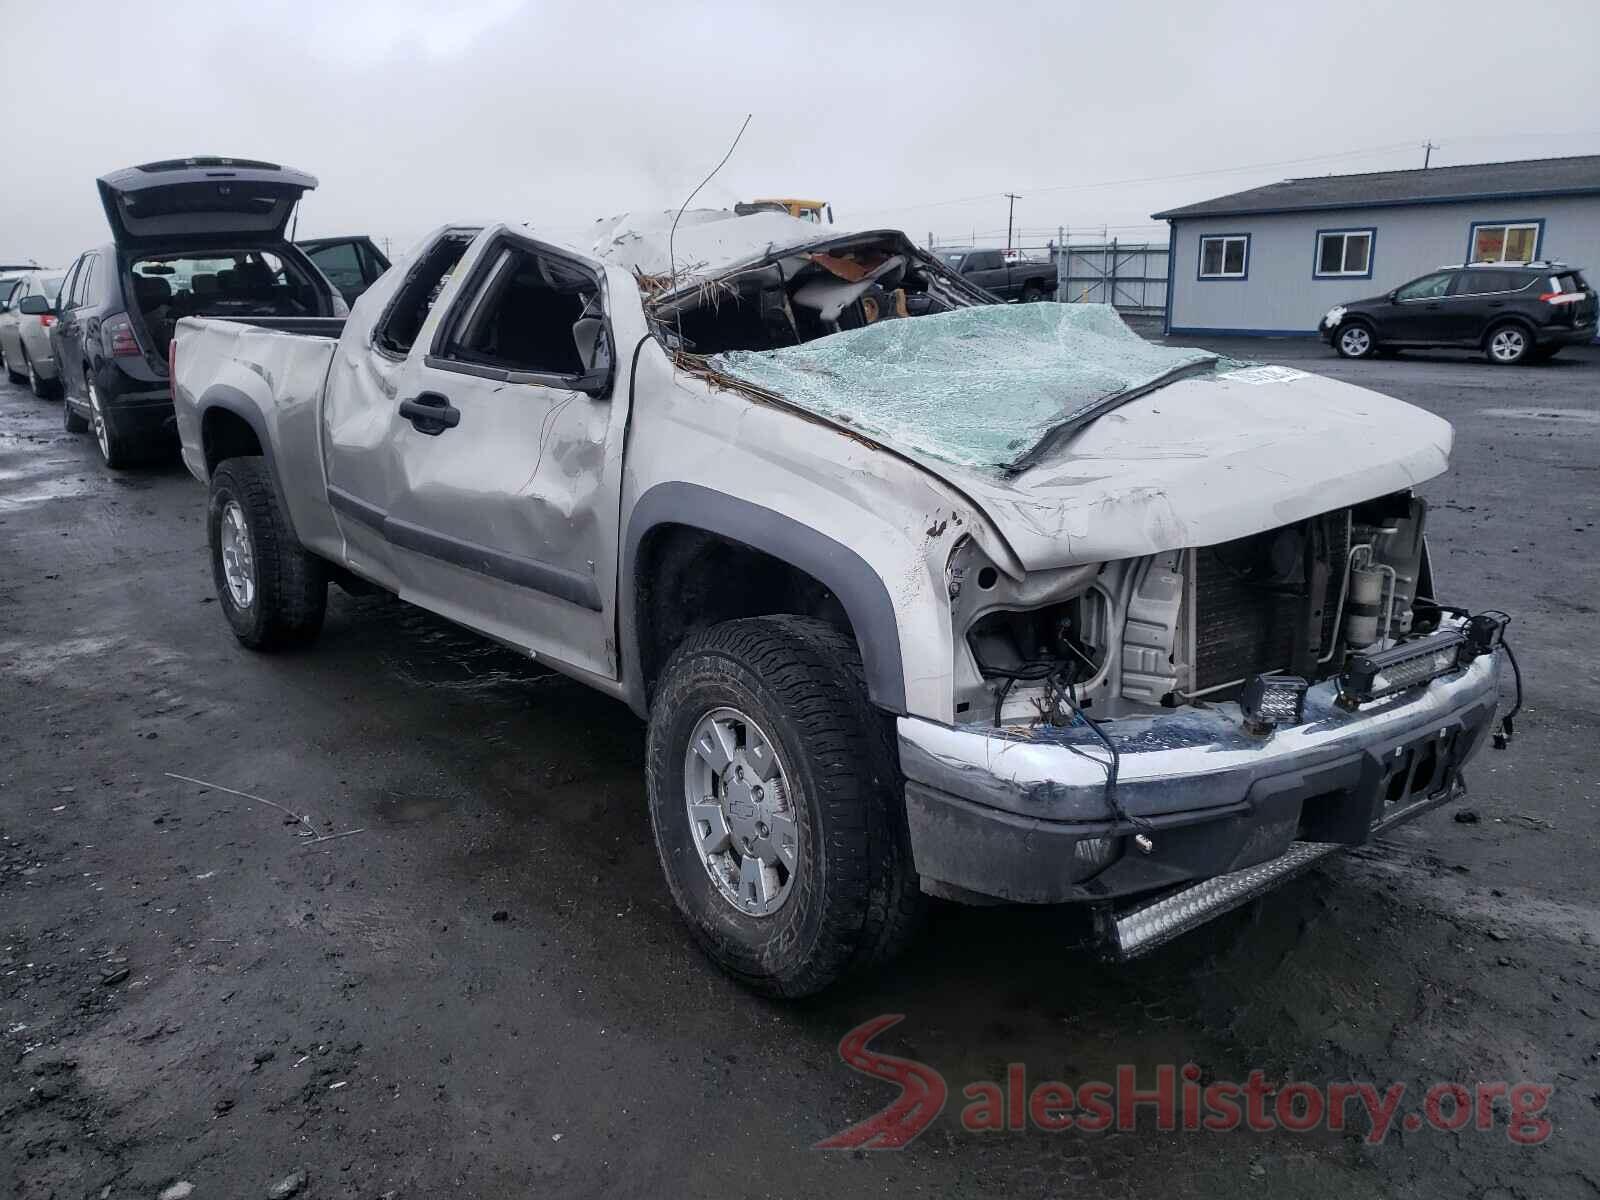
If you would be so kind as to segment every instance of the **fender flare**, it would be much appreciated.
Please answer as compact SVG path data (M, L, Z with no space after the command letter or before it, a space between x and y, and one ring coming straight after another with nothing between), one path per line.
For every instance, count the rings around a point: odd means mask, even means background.
M1523 330L1533 344L1537 347L1539 330L1533 321L1522 314L1514 312L1500 315L1485 323L1483 334L1479 341L1479 345L1486 348L1495 330L1505 325L1514 325Z
M746 500L691 483L671 482L653 485L639 499L629 514L618 582L620 644L625 655L624 678L629 706L642 715L648 711L637 617L636 565L640 546L651 530L671 524L718 535L766 553L816 578L840 601L853 627L861 652L869 699L879 708L902 715L906 712L905 686L897 619L891 595L877 572L857 552L797 520Z
M276 463L273 442L259 408L246 393L228 384L212 384L196 402L197 429L202 455L205 455L204 434L206 417L211 411L220 409L240 418L252 429L260 446L280 511L291 532L295 532L292 515L283 492ZM212 470L209 465L206 470L208 486Z

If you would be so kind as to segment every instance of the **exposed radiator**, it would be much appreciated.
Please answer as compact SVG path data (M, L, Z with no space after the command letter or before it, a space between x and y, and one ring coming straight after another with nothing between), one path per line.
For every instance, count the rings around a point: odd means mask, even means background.
M1238 683L1260 672L1290 669L1293 657L1296 627L1303 601L1304 571L1298 555L1289 552L1312 523L1307 522L1221 545L1201 548L1194 552L1194 693L1210 692L1209 699L1231 699L1233 687L1210 693L1222 685ZM1321 653L1326 653L1334 635L1335 613L1348 546L1347 509L1312 519L1320 525L1326 540L1327 584L1321 606Z

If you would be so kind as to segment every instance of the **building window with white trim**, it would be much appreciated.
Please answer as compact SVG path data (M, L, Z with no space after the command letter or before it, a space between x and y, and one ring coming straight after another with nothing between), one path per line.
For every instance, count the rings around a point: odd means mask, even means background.
M1199 279L1243 279L1247 277L1249 234L1206 236L1200 238L1200 256Z
M1372 253L1375 230L1371 229L1318 231L1317 237L1315 276L1320 278L1355 277L1371 277Z
M1482 223L1472 225L1470 262L1531 262L1537 258L1540 227L1538 222L1518 222L1514 223Z

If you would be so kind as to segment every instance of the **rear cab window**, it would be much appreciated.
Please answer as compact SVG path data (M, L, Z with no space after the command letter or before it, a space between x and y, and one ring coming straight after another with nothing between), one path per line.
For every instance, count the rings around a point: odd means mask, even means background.
M422 254L410 271L374 331L374 345L378 350L392 357L405 357L411 350L434 305L478 231L474 230L451 230L442 236Z

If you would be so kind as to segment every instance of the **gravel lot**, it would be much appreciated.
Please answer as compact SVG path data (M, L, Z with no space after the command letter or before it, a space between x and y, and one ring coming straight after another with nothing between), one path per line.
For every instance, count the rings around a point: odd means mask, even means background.
M1600 1193L1600 921L1596 887L1600 597L1600 352L1569 352L1549 365L1507 371L1458 354L1346 363L1317 343L1227 341L1216 348L1364 383L1447 416L1458 431L1453 470L1425 487L1443 595L1510 611L1529 696L1513 748L1477 761L1467 802L1435 813L1129 968L1097 963L1074 912L939 908L912 953L880 979L794 1007L753 1000L707 966L674 916L649 841L641 772L643 728L624 708L401 604L334 593L325 635L312 653L263 659L239 649L215 608L204 546L203 492L175 462L109 475L86 437L61 432L61 406L0 383L0 1194L22 1197L151 1197L184 1180L197 1198L254 1196L303 1169L302 1197L1044 1195L1094 1187L1094 1195L1588 1197ZM1342 1133L1063 1132L966 1133L960 1087L1026 1063L1028 1078L1079 1081L1194 1061L1207 1079L1405 1082L1528 1080L1554 1085L1547 1142L1513 1145L1500 1118L1491 1132L1396 1131L1371 1147L1360 1119ZM888 1103L895 1088L846 1069L836 1049L846 1030L885 1012L906 1017L874 1045L933 1065L952 1087L942 1118L900 1153L819 1151L812 1144ZM312 842L279 809L169 777L171 772L270 798L338 839Z

